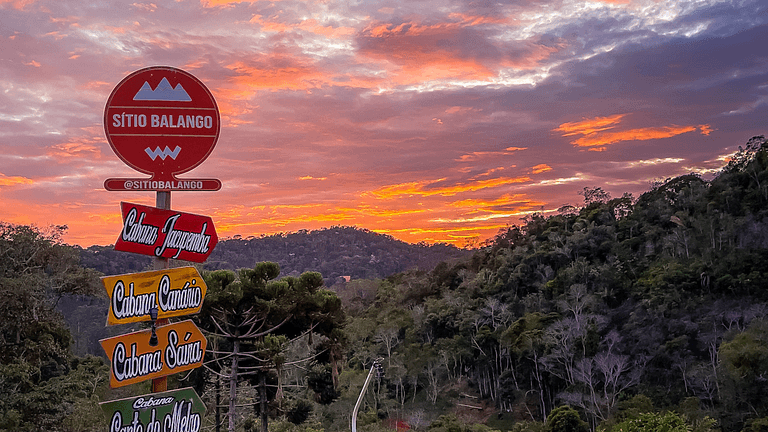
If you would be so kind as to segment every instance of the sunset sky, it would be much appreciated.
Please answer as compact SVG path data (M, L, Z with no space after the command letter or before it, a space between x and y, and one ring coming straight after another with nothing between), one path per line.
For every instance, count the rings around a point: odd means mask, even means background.
M179 178L218 178L224 185L218 192L172 192L172 209L213 217L219 237L252 236L340 225L357 226L412 242L447 242L462 246L481 242L533 212L551 215L564 205L581 206L583 187L600 187L617 197L628 191L636 197L649 189L651 182L692 172L711 177L748 138L768 133L768 2L755 0L482 1L460 0L361 1L347 0L158 0L152 1L0 0L0 221L41 226L69 225L65 242L84 246L113 244L121 230L120 200L154 206L154 192L106 192L102 183L109 177L147 178L120 161L107 142L102 121L105 104L113 88L130 73L149 66L166 65L189 71L209 87L220 109L222 126L219 141L207 161Z

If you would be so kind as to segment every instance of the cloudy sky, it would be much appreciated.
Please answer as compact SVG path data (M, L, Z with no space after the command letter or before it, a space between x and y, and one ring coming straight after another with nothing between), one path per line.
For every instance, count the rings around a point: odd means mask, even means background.
M114 87L130 73L149 66L168 65L190 72L208 86L221 111L221 136L206 162L179 178L218 178L224 186L218 192L172 192L172 208L213 217L220 237L258 235L350 224L410 241L449 242L461 246L484 240L534 211L549 215L563 205L581 205L583 187L601 187L615 197L627 192L639 197L656 180L693 172L711 177L737 148L753 136L768 133L768 2L755 0L731 1L619 0L615 1L463 0L356 1L352 0L156 0L152 1L76 0L0 0L0 221L23 224L70 226L65 241L83 246L113 244L121 228L120 200L154 206L154 192L107 192L102 184L109 177L145 178L116 157L106 139L102 120L105 104Z

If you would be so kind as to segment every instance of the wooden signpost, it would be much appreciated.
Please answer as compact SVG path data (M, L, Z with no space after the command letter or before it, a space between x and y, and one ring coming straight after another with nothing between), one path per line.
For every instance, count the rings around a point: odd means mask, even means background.
M176 177L198 166L210 155L218 139L221 126L218 107L213 96L203 83L189 73L172 67L158 66L139 70L125 77L110 94L104 110L104 127L106 138L116 155L131 168L152 176L148 178L111 178L104 181L104 188L111 191L156 191L155 207L121 202L123 226L114 249L155 257L154 271L106 277L102 281L110 297L107 325L152 321L152 329L122 335L100 341L110 361L110 386L119 387L152 379L152 395L104 403L102 407L110 418L110 431L159 432L199 432L205 408L192 388L168 392L166 376L202 366L207 340L191 320L168 324L168 318L199 313L207 288L201 276L193 266L169 270L169 258L202 263L211 254L218 240L212 218L170 210L171 191L216 191L222 188L219 179L186 179Z
M155 347L150 344L152 330L148 329L101 340L100 342L107 355L111 366L110 379L110 386L114 388L136 383L196 368L202 365L207 342L205 337L191 320L157 327L156 334L158 343Z
M150 321L150 312L153 307L158 307L157 319L161 319L199 313L207 290L207 286L196 268L190 266L146 272L103 277L101 279L110 298L107 322L108 325L122 324L145 321Z

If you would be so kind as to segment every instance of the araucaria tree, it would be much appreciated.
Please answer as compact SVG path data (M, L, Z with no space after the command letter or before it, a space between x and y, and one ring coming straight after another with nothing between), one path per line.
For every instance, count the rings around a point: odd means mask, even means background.
M286 277L276 280L280 271L277 263L266 262L257 264L254 269L242 269L236 272L221 270L204 274L208 290L202 312L197 318L209 337L209 356L206 362L206 370L214 375L217 382L223 378L229 385L228 430L234 432L236 425L237 383L247 381L258 385L261 422L261 430L266 432L268 418L266 382L270 371L277 375L277 390L274 396L279 405L282 394L282 378L286 363L285 350L289 341L306 334L312 346L312 336L321 337L326 351L333 351L340 341L338 334L344 323L344 316L339 298L331 291L324 289L322 276L316 272L307 272L298 277ZM309 345L302 360L306 363L319 358ZM334 352L329 352L321 358L334 360Z

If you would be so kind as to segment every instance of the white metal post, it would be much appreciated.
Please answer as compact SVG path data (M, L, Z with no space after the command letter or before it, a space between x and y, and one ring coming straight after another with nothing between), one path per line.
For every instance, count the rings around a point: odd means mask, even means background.
M365 393L373 375L375 369L379 368L378 359L374 361L369 372L362 389L352 414L352 418L351 422L352 426L352 432L357 432L356 424L357 422L357 415L362 401Z

